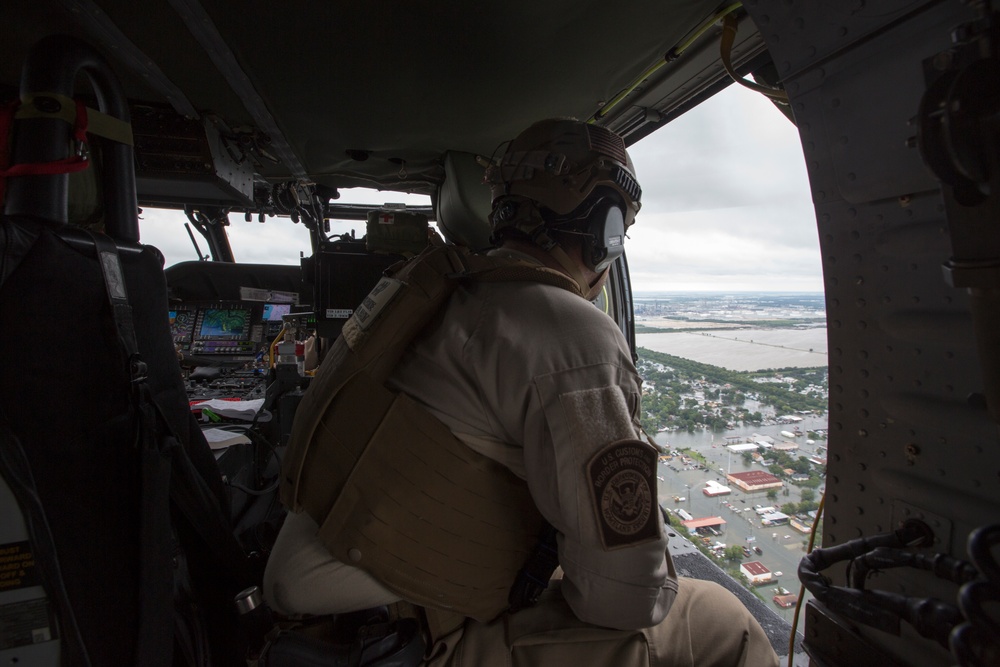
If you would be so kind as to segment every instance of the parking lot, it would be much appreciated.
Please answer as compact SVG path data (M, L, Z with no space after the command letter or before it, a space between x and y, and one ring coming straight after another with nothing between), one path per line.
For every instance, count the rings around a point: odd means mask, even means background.
M765 492L746 494L726 482L724 474L718 469L730 465L733 472L756 469L760 466L746 466L741 459L732 459L723 447L699 451L709 462L707 469L693 464L686 464L678 456L670 461L661 461L658 470L660 503L675 515L678 510L683 510L695 518L719 516L726 522L719 536L708 534L713 542L744 546L751 550L751 555L743 561L758 560L777 576L777 582L757 589L762 597L770 603L775 587L782 586L797 594L799 586L796 574L799 560L805 553L803 543L809 537L787 526L762 527L754 505L779 507L782 503L799 501L799 490L792 486L790 496L779 495L777 500L768 500ZM731 495L706 497L701 491L709 479L734 488ZM775 612L789 620L794 609L782 609L774 606ZM761 550L760 554L753 552L754 546Z

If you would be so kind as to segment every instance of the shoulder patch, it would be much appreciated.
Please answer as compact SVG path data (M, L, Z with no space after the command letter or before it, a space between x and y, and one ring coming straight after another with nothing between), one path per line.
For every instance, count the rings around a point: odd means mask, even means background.
M587 477L603 546L607 551L659 538L661 516L656 504L656 471L657 453L652 446L637 440L624 440L607 445L595 454L587 464Z

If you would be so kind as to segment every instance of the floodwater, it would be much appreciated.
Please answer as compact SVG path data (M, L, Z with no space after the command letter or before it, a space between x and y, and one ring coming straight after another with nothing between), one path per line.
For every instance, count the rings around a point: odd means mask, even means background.
M819 367L827 365L827 330L822 327L798 329L742 329L690 332L636 334L636 345L640 347L736 371L750 371L796 367Z
M671 431L652 434L656 442L669 448L691 448L703 452L714 445L721 447L727 444L726 438L738 438L744 442L755 434L770 436L777 442L789 440L798 443L802 449L794 456L815 454L816 446L827 444L821 440L812 445L805 443L806 435L791 439L781 435L781 431L793 431L796 426L804 433L809 430L818 429L826 429L828 425L827 414L819 416L803 415L802 421L792 424L748 425L715 433L706 429L698 429L691 433L684 431Z

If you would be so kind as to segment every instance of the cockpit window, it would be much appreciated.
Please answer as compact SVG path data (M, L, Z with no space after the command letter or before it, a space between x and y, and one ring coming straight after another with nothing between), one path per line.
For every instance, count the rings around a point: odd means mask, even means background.
M301 253L312 254L309 232L305 226L286 217L266 217L262 223L256 214L251 215L249 222L243 212L233 212L228 215L229 225L226 230L237 263L295 265L299 263ZM207 241L189 224L191 235L184 228L188 221L182 210L144 208L140 218L141 241L158 249L164 254L166 267L184 261L198 260L200 255L210 259ZM343 189L338 203L367 204L377 207L388 205L430 206L429 196L395 192L386 192L363 188ZM360 239L365 233L365 222L361 220L331 220L329 237L353 236Z

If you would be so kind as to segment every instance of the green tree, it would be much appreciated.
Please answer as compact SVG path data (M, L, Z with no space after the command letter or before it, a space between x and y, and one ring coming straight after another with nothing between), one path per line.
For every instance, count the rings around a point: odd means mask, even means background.
M741 561L744 555L741 546L737 545L730 545L725 548L724 555L725 560L734 561Z
M777 499L778 495L777 489L772 488L767 491L766 495L767 499L772 501Z
M804 503L810 503L815 500L816 495L814 490L809 488L804 488L801 492L801 501Z

